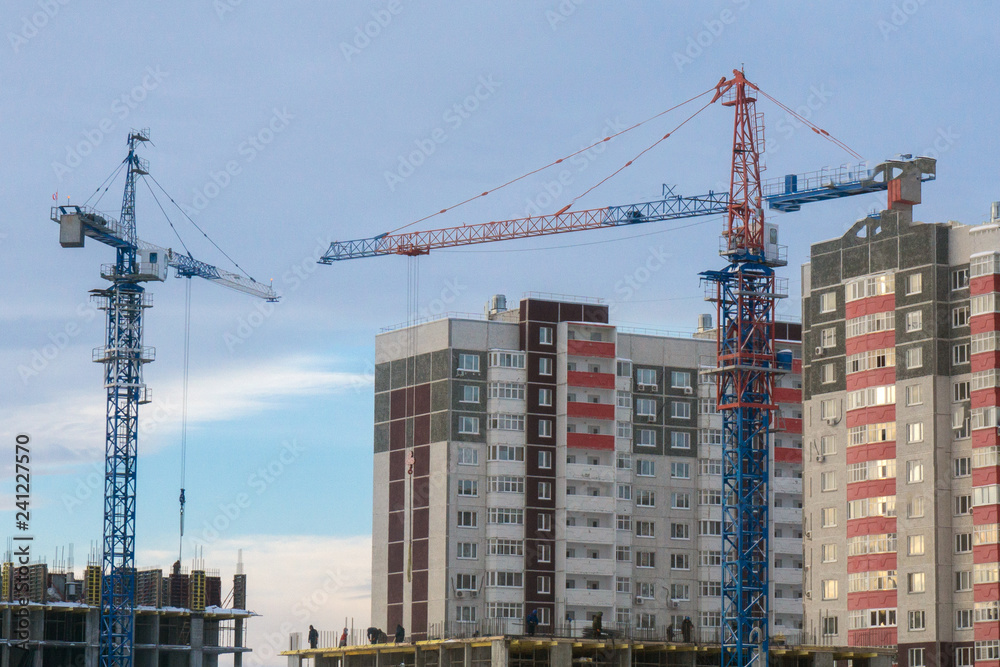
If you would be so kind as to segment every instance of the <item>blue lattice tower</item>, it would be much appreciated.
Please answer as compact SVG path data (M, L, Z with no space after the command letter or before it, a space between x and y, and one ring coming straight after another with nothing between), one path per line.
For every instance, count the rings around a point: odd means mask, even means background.
M701 274L710 287L709 299L716 302L718 315L717 380L718 407L723 416L722 667L765 667L768 663L769 512L768 506L770 434L773 409L772 394L776 360L774 345L774 305L779 295L773 267L785 263L775 243L765 241L759 155L763 147L761 118L754 111L753 85L746 81L741 71L734 71L734 79L720 82L716 97L735 109L731 187L721 254L731 262L725 269Z
M106 347L95 350L94 361L104 363L107 400L105 491L100 647L102 667L131 667L134 641L136 457L138 436L138 406L147 400L146 389L142 379L142 364L152 360L152 350L143 346L142 312L151 304L141 285L137 260L135 218L135 178L146 172L146 165L135 153L136 143L148 140L145 134L134 132L129 134L125 192L123 198L120 233L123 243L117 247L116 264L102 267L102 276L112 282L111 286L94 294L107 314Z

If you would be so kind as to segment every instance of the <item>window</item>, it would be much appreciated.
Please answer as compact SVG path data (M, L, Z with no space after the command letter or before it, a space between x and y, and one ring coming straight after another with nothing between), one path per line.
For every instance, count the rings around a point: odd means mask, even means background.
M705 580L699 582L699 592L701 597L721 597L721 581L713 580L703 581Z
M456 555L457 559L468 559L473 560L477 559L477 552L478 544L474 542L460 542L457 544Z
M718 489L705 489L703 488L699 490L699 504L707 506L720 506L722 503L722 492Z
M703 520L699 522L699 536L721 536L722 532L722 522L713 520Z
M686 388L691 387L691 376L690 372L682 371L671 371L671 388Z
M908 504L908 513L907 511L908 518L919 518L924 516L924 497L918 497L911 499Z
M671 404L671 417L677 419L691 419L691 403L684 401L673 401Z
M838 599L839 591L839 581L836 579L828 579L822 581L822 600L834 600Z
M918 368L922 367L922 348L918 347L914 347L906 350L906 365L908 369Z
M925 610L912 610L908 612L908 629L911 631L920 631L925 629L926 618L925 617Z
M680 449L689 450L691 447L691 433L684 431L671 431L671 447L675 449Z
M955 535L955 554L971 553L973 545L972 533L960 533Z
M974 663L974 647L955 647L955 663L956 667L973 667Z
M537 576L536 583L536 589L539 594L551 594L551 577L547 576Z
M888 311L886 312L874 313L847 320L845 324L846 330L846 337L849 338L875 332L893 330L895 327L895 311Z
M969 325L969 305L952 308L952 327L955 328Z
M972 496L969 494L955 496L955 509L954 514L957 516L962 516L971 514L972 510Z
M721 627L721 612L715 611L701 611L699 617L700 627L705 628L714 628Z
M477 590L477 576L474 574L456 574L456 581L455 586L457 590Z
M820 346L824 348L832 348L836 346L836 327L821 329L820 336Z
M523 572L505 571L488 571L485 576L485 585L491 587L502 587L523 588Z
M826 363L821 366L821 382L824 384L829 384L835 382L836 378L835 368L833 363Z
M628 409L632 407L632 396L630 392L626 391L617 391L616 395L617 399L617 407L622 408Z
M905 389L906 406L922 405L922 389L920 385L913 384L915 385L908 385Z
M996 297L996 293L990 293L978 295L971 298L970 303L970 316L976 316L981 314L997 312L1000 303Z
M553 328L551 327L543 326L539 328L539 344L546 345L553 345Z
M992 600L988 601L976 602L974 610L974 622L995 622L1000 621L1000 601Z
M955 592L965 592L973 590L973 580L971 571L956 571L955 576Z
M966 380L967 381L956 382L952 384L953 392L952 401L957 403L971 399L970 398L970 381Z
M516 399L523 400L525 396L525 385L522 383L508 382L489 382L488 389L489 398L512 399Z
M829 420L836 419L839 414L839 405L837 399L826 399L821 401L820 406L820 419L825 420Z
M655 476L655 463L653 460L645 459L636 459L636 470L635 474L639 476L646 476L650 477Z
M699 464L700 474L705 475L720 476L722 473L722 463L721 459L700 459Z
M908 555L913 556L924 555L925 551L924 535L910 535L908 538Z
M846 363L846 371L848 374L881 368L895 367L895 348L884 348L881 349L848 355Z
M635 503L637 507L655 507L655 492L651 490L636 490Z
M627 421L618 421L616 424L616 437L630 439L632 436L632 426L631 422Z
M537 548L537 562L542 563L548 563L552 562L551 553L551 545L547 544L538 544L536 548Z
M656 417L657 412L655 399L637 398L635 401L635 405L636 415L640 417Z
M718 414L718 411L716 401L713 397L703 397L698 399L699 406L698 411L699 415Z
M546 532L552 530L552 515L548 513L539 513L537 516L537 530Z
M618 499L623 500L631 500L632 496L632 489L631 485L625 484L619 484L617 490L617 495Z
M986 661L991 661L1000 660L1000 640L991 640L975 641L975 662Z
M831 527L835 527L837 524L837 508L833 507L822 508L822 527L826 528Z
M487 605L487 616L490 618L511 618L518 619L522 618L523 610L523 603L495 602L489 602ZM545 608L540 611L546 611Z
M490 367L508 368L521 369L525 368L525 353L516 351L495 351L489 353L489 363Z
M908 667L925 667L924 656L924 648L910 648L908 651Z
M460 402L467 403L474 403L478 404L480 401L480 387L476 385L464 385L462 398Z
M617 373L616 373L618 377L631 377L632 373L632 365L631 361L627 360L623 360L619 359L616 366Z
M618 576L620 577L616 577L616 593L631 593L631 582L630 577Z
M820 313L828 313L836 311L836 292L828 292L820 295Z
M675 584L671 584L670 593L670 599L677 601L686 601L690 600L690 586L686 584L673 583Z
M952 345L952 365L961 365L970 363L970 343L963 343L961 344Z
M689 554L685 553L670 553L670 570L690 570L690 561Z
M690 479L690 463L675 462L671 462L671 478L680 479Z
M619 561L626 562L631 560L631 550L630 546L616 546L616 560Z
M826 563L837 562L837 545L832 543L828 544L823 544L821 548L822 562Z
M478 417L460 416L458 418L458 430L459 434L475 435L479 433L479 421Z
M954 459L953 464L953 474L955 478L967 477L971 475L971 457L959 457Z
M629 453L625 453L619 452L617 455L617 468L621 470L627 470L631 469L631 456Z
M457 517L457 526L467 528L477 528L477 513L474 511L459 511Z
M719 445L723 444L722 429L713 429L703 429L699 430L699 443L705 445Z
M969 268L954 269L951 274L951 290L953 291L965 288L969 286L970 272Z
M478 465L478 450L471 447L459 447L457 465Z
M925 573L921 572L907 573L907 577L908 593L921 593L925 592Z
M922 311L914 311L908 312L905 317L905 328L906 332L916 332L922 330Z
M553 392L551 388L540 388L538 395L538 401L540 406L545 406L547 407L552 406Z
M632 528L632 521L631 516L627 515L616 515L616 529L630 531Z
M721 558L721 551L711 550L699 551L699 564L702 566L720 566L722 561Z
M548 419L539 419L538 424L538 437L552 437L552 420Z
M638 368L636 371L636 382L639 388L651 388L656 389L658 385L656 378L656 370L648 368Z
M824 616L822 619L821 631L824 636L833 636L838 634L838 616Z
M924 438L924 430L922 422L917 422L915 423L911 423L907 425L907 442L914 443L922 442Z
M909 275L906 278L906 294L909 295L919 294L922 290L922 275L918 273Z
M539 481L537 487L537 494L539 500L551 500L552 496L552 483L545 481Z
M654 538L655 534L654 522L650 521L635 521L635 533L637 537Z
M480 369L480 357L476 354L459 354L458 372L463 372L478 373Z
M1000 504L1000 485L994 484L989 486L973 487L973 505L977 507L979 506Z
M957 609L956 614L955 629L960 630L973 629L973 609Z
M922 482L924 478L923 465L922 461L912 460L906 461L906 469L907 483L917 483Z
M636 566L644 568L655 568L655 552L651 551L636 550Z
M488 508L488 523L496 525L523 525L523 510L510 508Z
M836 473L833 471L821 472L821 491L824 492L835 491L837 488Z
M553 359L549 357L540 357L538 367L540 375L552 376Z
M469 479L459 479L457 482L457 495L461 496L478 497L478 481Z
M652 429L638 428L635 432L637 445L648 446L656 446L656 431Z
M496 538L490 538L488 542L488 553L491 555L502 555L523 556L523 540L516 539Z
M835 437L831 435L822 436L820 440L820 455L827 456L836 454L836 442Z
M456 606L456 623L476 623L476 608L469 606Z
M539 469L552 469L552 452L549 450L539 450L538 455L538 465Z
M488 461L524 461L524 447L512 445L491 445L488 449Z

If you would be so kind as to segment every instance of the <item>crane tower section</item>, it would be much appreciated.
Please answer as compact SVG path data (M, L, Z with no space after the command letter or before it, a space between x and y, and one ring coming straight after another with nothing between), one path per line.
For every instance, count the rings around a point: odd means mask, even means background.
M773 268L787 263L777 242L776 229L764 224L760 153L763 149L763 124L755 109L755 86L736 70L732 79L719 82L715 98L735 110L731 180L727 215L720 253L730 263L724 269L701 274L708 287L708 300L716 302L718 319L716 380L718 407L723 417L722 667L765 667L768 663L768 586L768 504L770 433L775 406L772 401L776 357L774 346L774 316L776 299L782 298Z

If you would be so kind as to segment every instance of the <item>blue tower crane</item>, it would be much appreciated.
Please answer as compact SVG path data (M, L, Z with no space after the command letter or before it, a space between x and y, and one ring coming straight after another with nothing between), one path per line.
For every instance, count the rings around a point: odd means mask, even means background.
M64 247L83 247L85 238L90 237L116 249L116 262L101 266L101 277L111 282L108 287L91 292L107 315L105 345L94 350L93 361L104 364L104 384L107 392L104 511L100 629L100 663L102 667L132 667L134 642L136 469L138 438L138 406L150 402L151 394L141 378L143 365L154 360L154 349L143 344L143 312L153 304L142 283L165 280L168 267L173 267L178 277L202 277L248 294L273 301L278 298L271 287L163 248L140 241L136 235L135 198L136 178L148 174L148 162L136 155L136 146L148 140L148 129L130 132L125 166L125 184L120 221L83 206L55 206L49 217L60 224L60 244Z

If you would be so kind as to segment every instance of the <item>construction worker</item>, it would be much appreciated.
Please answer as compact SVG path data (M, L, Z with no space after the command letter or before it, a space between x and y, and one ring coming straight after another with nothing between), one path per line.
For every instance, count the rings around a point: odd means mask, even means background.
M686 616L681 625L681 629L684 643L691 643L692 639L693 624L689 616Z
M594 615L592 621L592 632L593 638L598 639L600 638L602 631L602 624L603 612L598 611Z
M535 629L539 622L538 614L538 610L532 610L525 620L526 630L528 636L533 636L535 633Z
M339 647L345 647L347 644L348 631L347 627L345 627L340 638Z
M397 627L395 631L395 643L400 643L404 642L405 638L405 630L401 624L397 624Z
M309 625L308 640L311 649L317 648L318 638L318 631L311 625Z

